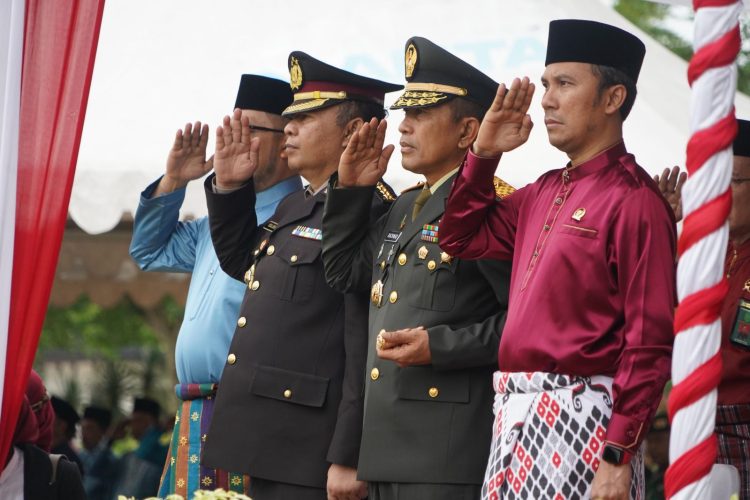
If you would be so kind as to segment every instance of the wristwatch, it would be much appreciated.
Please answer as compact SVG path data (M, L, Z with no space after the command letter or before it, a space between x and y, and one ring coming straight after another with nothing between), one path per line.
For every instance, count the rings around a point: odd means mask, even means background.
M629 463L632 457L631 453L624 449L611 444L605 444L602 455L602 459L607 462L614 465L623 465Z

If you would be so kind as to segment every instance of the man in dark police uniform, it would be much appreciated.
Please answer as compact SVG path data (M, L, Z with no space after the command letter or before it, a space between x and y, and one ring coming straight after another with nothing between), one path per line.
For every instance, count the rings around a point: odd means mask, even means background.
M288 60L294 101L282 114L288 117L285 152L289 167L310 182L305 191L292 194L282 201L269 221L260 227L254 215L255 194L252 175L257 165L257 140L252 140L247 121L236 111L218 130L214 163L215 173L205 181L212 238L221 266L231 276L248 284L217 395L215 414L208 432L203 463L209 466L244 472L251 476L250 494L255 500L290 499L360 498L366 495L366 485L356 478L362 423L362 392L367 334L367 297L363 294L346 294L335 291L326 284L321 257L322 219L328 179L336 170L347 142L363 123L373 117L382 119L384 94L402 87L340 70L300 52L292 52ZM382 184L367 201L374 219L384 212L395 195Z
M492 421L492 390L490 382L506 310L510 263L466 261L454 258L438 248L440 222L451 184L498 86L492 79L425 38L413 37L405 45L406 90L391 109L405 109L405 117L399 126L403 168L425 176L425 182L401 194L386 216L375 222L370 217L369 205L375 183L384 174L393 146L384 147L385 122L366 124L344 153L335 186L330 188L323 225L324 236L323 255L328 282L341 291L371 291L363 439L359 465L359 477L369 482L370 499L478 499L489 449ZM513 188L495 178L498 197L510 192Z

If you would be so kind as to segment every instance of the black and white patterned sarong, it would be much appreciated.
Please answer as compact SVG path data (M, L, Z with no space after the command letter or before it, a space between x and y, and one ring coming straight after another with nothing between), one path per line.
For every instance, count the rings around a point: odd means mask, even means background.
M491 450L482 490L482 500L531 499L544 499L565 500L590 498L592 483L600 462L607 428L612 410L612 378L603 376L579 377L539 372L527 373L498 371L494 373L493 384L496 392L494 406L495 417ZM630 499L644 499L644 481L643 454L640 450L631 461L632 479Z

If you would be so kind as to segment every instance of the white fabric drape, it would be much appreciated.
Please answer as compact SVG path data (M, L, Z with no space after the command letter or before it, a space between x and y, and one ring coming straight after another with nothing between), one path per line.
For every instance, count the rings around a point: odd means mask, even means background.
M21 76L24 33L24 0L7 0L0 3L0 401L2 401L6 360L11 283L13 263L18 147Z

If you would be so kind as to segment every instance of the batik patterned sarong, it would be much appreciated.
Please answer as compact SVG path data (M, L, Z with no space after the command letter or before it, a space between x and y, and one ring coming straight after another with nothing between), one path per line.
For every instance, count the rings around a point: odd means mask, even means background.
M491 450L482 490L482 500L519 499L543 499L565 500L590 498L591 488L595 473L599 466L607 428L612 410L612 378L602 376L578 377L539 372L527 373L498 372L494 373L493 384L496 392L494 406L495 417ZM631 462L633 477L630 498L639 500L644 498L643 452L639 451Z
M213 413L217 384L177 384L175 388L176 395L183 402L177 411L171 444L162 475L158 496L163 498L170 494L178 494L186 498L193 498L194 492L200 489L207 490L221 489L247 494L250 480L248 476L205 467L201 465L202 451Z

